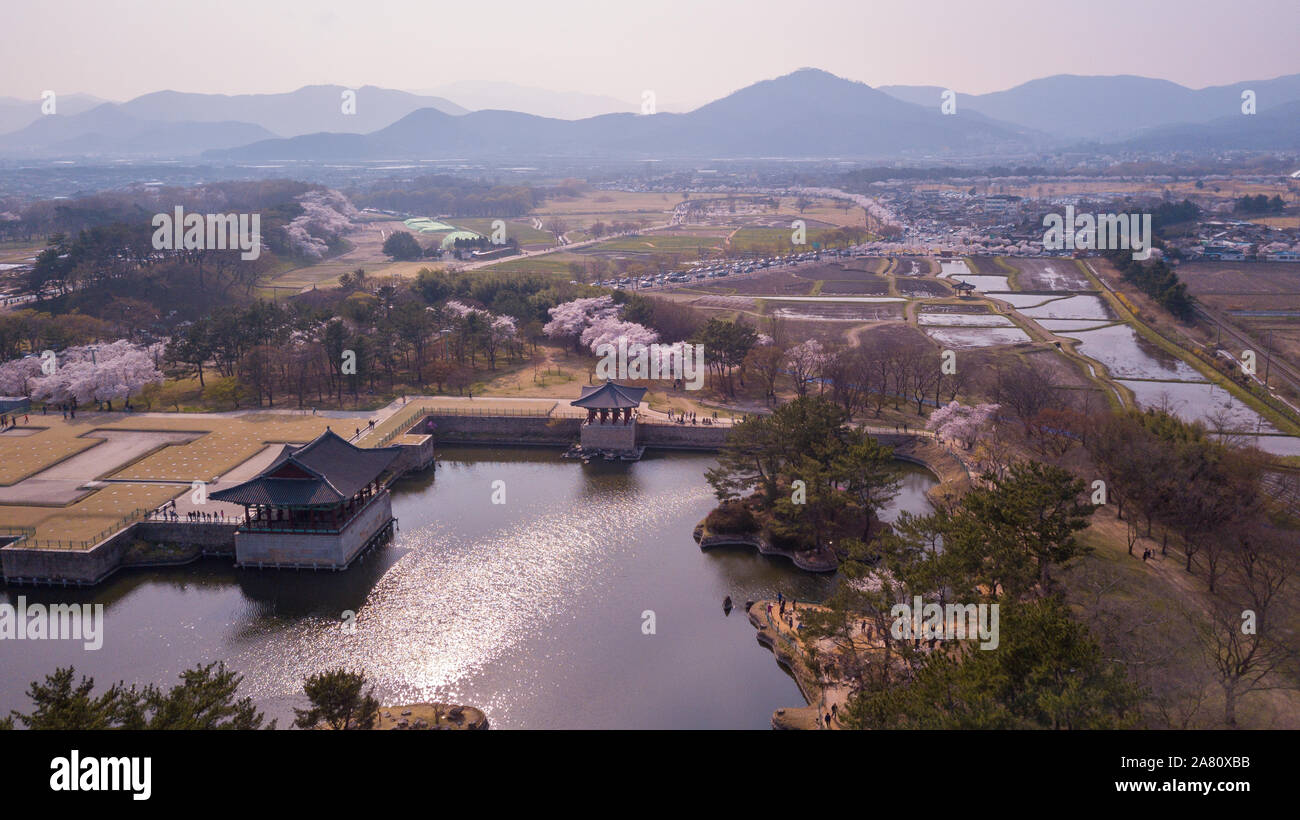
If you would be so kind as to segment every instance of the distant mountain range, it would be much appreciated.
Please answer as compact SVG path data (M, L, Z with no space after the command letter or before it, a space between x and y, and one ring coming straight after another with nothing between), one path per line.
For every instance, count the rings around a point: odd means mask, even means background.
M323 131L365 133L385 127L413 111L429 108L460 116L468 110L442 98L370 86L355 89L355 114L343 114L345 86L319 85L279 94L222 95L162 91L141 96L124 103L102 103L88 108L73 98L59 98L56 115L40 116L40 101L25 104L31 116L26 126L0 136L0 153L32 155L102 154L196 155L204 150L226 148L272 137L288 137Z
M127 113L122 105L107 103L77 114L55 114L41 117L20 130L0 137L0 152L10 155L53 156L121 156L125 155L170 156L198 153L190 146L209 148L233 147L274 136L269 130L255 124L231 121L210 122L145 120Z
M1300 99L1259 109L1253 117L1239 113L1217 118L1206 123L1188 123L1152 128L1120 145L1135 151L1188 150L1206 152L1218 152L1232 150L1283 150L1300 151Z
M582 119L610 113L633 113L639 111L639 100L622 100L609 96L585 94L578 92L560 92L503 82L466 80L439 86L424 93L448 98L471 110L508 110L556 119Z
M6 134L30 124L42 116L42 100L22 100L14 98L0 97L0 134ZM64 96L57 96L55 101L58 114L71 115L80 113L102 104L106 101L86 94L71 94Z
M821 158L880 159L1009 154L1107 144L1129 151L1296 149L1300 74L1195 90L1171 82L1132 76L1092 77L1057 75L989 94L958 94L956 116L940 113L942 87L890 86L877 89L815 69L803 69L778 78L759 82L686 113L589 113L632 108L631 104L607 97L549 92L506 83L464 82L439 87L438 94L417 94L369 86L356 89L356 114L342 113L343 86L310 86L282 94L229 95L156 92L122 103L102 103L77 95L60 99L57 115L32 117L40 104L0 99L0 125L27 117L26 125L0 136L0 156L122 155L193 156L230 160L336 160L456 157L681 158ZM1257 114L1241 115L1241 93L1255 91Z
M1168 81L1134 76L1089 76L1059 75L1034 80L1006 90L981 95L957 94L957 114L968 111L1052 135L1063 140L1087 140L1110 141L1127 140L1150 128L1200 123L1241 114L1242 91L1254 90L1258 115L1300 98L1300 73L1268 80L1244 82L1195 90ZM880 90L907 102L938 108L944 88L932 86L883 86Z
M937 110L903 102L866 85L811 68L760 82L687 113L609 114L572 121L507 111L477 111L455 117L429 108L414 112L388 127L364 136L326 133L262 142L208 155L237 160L301 159L373 159L433 156L450 152L458 156L677 157L882 157L921 152L959 152L1026 147L1038 138L1022 129L972 115L959 122Z

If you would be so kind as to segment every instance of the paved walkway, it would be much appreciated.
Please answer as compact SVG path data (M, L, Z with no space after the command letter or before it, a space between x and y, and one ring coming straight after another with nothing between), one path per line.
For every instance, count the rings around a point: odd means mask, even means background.
M755 620L777 640L784 643L788 651L797 658L806 671L805 678L799 682L807 697L809 687L816 690L816 701L808 705L816 709L816 729L845 729L837 714L845 709L852 694L852 689L847 681L826 678L808 663L808 651L802 631L800 612L819 605L787 600L783 619L778 602L770 600L756 601L751 610L751 620ZM883 649L883 641L876 637L874 627L864 623L853 628L851 638L855 653L875 653ZM818 639L815 644L819 658L837 658L846 650L829 639ZM808 680L806 675L815 675L815 680ZM826 720L828 714L832 716L829 725Z

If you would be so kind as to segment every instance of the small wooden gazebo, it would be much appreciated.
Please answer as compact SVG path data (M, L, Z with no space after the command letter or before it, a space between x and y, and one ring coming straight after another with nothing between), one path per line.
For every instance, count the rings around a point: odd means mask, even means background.
M976 290L976 286L967 282L959 280L953 285L954 290L956 290L961 297L968 297Z

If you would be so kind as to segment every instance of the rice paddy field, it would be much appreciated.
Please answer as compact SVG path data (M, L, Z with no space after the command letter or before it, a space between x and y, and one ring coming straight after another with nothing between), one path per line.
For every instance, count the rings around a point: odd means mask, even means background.
M1020 313L1033 319L1080 319L1095 320L1099 322L1114 321L1116 317L1101 297L1093 295L1072 295L1049 300L1032 307L1020 308Z
M924 331L943 348L957 350L1013 345L1032 341L1024 330L1017 327L943 327L927 326Z
M1198 301L1219 320L1237 327L1274 355L1293 365L1300 365L1300 263L1244 262L1203 261L1183 264L1178 269L1178 274Z
M1056 258L1006 258L1004 262L1020 272L1014 277L1019 290L1060 292L1067 291L1090 291L1096 288L1073 260Z
M1009 275L980 275L974 274L964 259L956 260L940 260L941 271L939 277L947 280L965 282L974 286L978 292L1006 291L1010 286Z

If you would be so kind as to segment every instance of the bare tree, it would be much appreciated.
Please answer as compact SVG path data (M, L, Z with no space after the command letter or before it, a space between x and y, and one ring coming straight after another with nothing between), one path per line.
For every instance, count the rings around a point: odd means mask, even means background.
M1224 723L1231 728L1237 726L1237 705L1249 693L1267 690L1299 688L1300 657L1281 618L1284 607L1284 593L1297 568L1297 557L1293 548L1294 531L1283 531L1262 523L1242 531L1234 558L1232 594L1217 598L1211 606L1209 621L1198 634L1205 656L1214 669L1224 695Z

